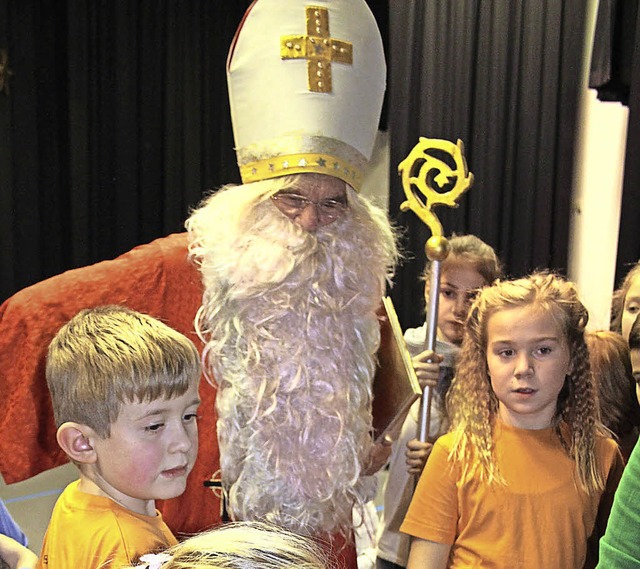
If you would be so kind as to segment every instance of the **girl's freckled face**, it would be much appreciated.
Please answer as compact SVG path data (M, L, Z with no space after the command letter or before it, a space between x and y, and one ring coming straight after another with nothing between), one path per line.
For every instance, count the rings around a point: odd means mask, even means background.
M558 396L571 369L571 357L564 335L550 313L533 306L520 306L499 311L489 317L487 325L487 362L491 385L499 402L499 416L507 424L521 428L535 430L549 427L556 412Z

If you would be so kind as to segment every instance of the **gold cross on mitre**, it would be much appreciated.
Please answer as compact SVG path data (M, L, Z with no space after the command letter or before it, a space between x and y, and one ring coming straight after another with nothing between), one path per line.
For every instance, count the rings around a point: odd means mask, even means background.
M353 47L350 42L331 38L329 31L329 14L327 8L314 6L306 6L306 15L307 35L290 35L281 37L280 50L281 59L307 59L308 81L308 87L311 92L332 93L331 63L334 62L352 65L353 61Z

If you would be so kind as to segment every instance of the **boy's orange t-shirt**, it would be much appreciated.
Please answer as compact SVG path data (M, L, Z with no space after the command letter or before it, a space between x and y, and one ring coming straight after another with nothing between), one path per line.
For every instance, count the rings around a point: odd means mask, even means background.
M163 520L159 512L154 516L141 515L127 509L106 497L92 495L82 492L78 488L79 480L68 485L57 501L45 536L37 569L68 569L72 568L93 569L118 568L134 564L142 554L162 550L178 542Z
M419 538L452 545L448 568L474 567L526 569L551 568L568 569L594 565L597 554L597 541L604 532L614 493L623 470L623 461L616 444L612 439L598 438L596 451L606 480L605 493L590 496L578 488L574 477L575 467L552 429L536 430L523 430L497 422L494 430L495 456L507 486L480 482L476 476L462 483L460 467L448 458L455 437L451 432L436 441L400 531Z

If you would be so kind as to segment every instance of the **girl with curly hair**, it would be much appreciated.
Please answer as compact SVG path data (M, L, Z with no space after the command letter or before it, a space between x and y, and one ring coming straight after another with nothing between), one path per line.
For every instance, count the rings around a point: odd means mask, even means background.
M456 374L446 398L452 429L435 443L401 530L413 536L408 568L495 567L555 567L564 569L592 567L596 562L598 538L604 533L611 502L624 465L617 446L600 423L595 383L592 377L584 334L588 314L573 284L551 274L538 273L524 279L500 282L482 290L470 310Z

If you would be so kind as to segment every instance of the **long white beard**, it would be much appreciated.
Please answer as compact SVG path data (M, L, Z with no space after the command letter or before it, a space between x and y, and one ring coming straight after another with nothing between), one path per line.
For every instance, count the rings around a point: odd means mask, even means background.
M352 508L371 498L372 485L360 476L371 447L371 386L379 340L379 326L376 314L388 275L395 260L395 245L387 220L353 193L348 215L311 235L282 215L269 200L253 204L235 224L237 228L223 227L206 216L198 231L196 221L189 226L193 241L192 252L200 263L206 291L197 322L206 342L205 359L218 384L217 407L222 476L232 517L243 520L264 519L302 533L332 532L351 528ZM215 196L206 207L221 210ZM240 187L225 192L247 191Z

